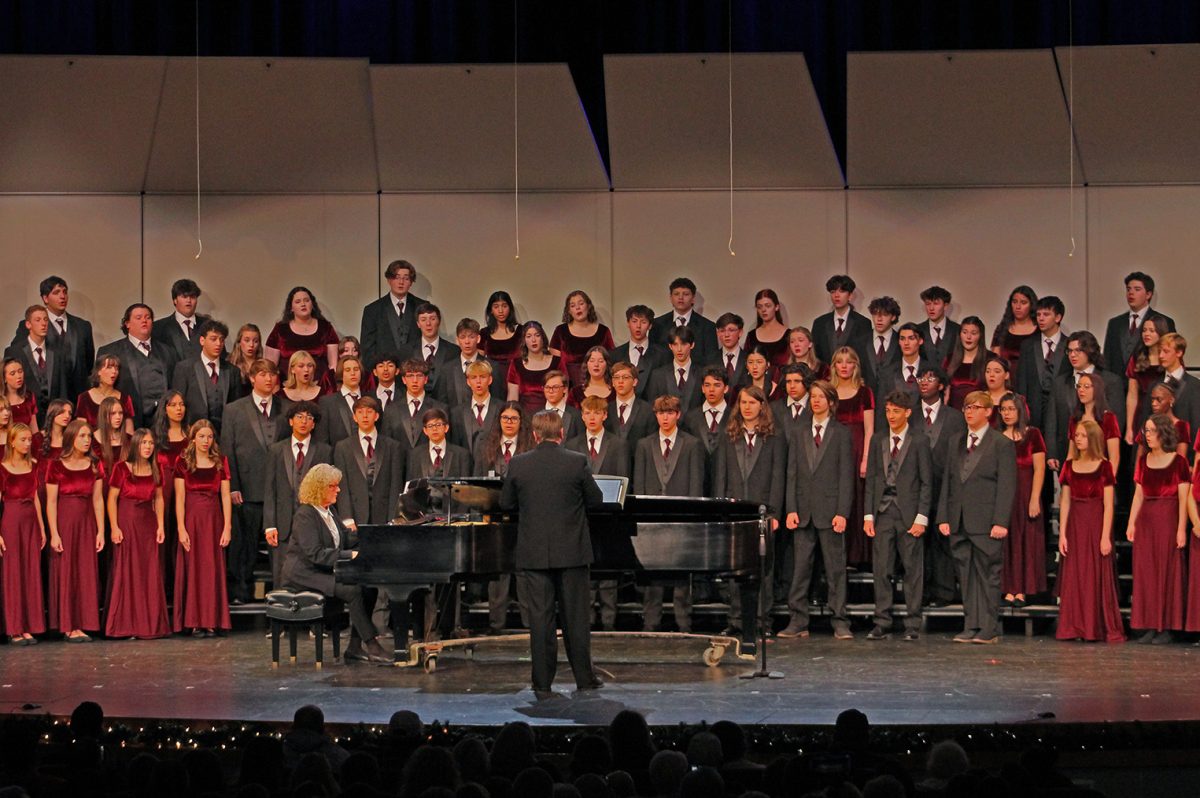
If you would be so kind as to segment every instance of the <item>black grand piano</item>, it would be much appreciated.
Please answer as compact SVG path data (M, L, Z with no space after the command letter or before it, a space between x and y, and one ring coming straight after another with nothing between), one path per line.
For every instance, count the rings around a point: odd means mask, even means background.
M397 612L414 592L458 582L485 581L498 574L515 571L516 514L499 510L500 478L430 479L410 483L401 499L402 517L388 525L363 525L358 528L358 557L337 563L337 581L386 590L392 603L396 660L403 664L418 664L424 651L426 670L433 670L437 651L454 644L447 640L408 647L407 612ZM758 585L768 528L763 507L756 503L720 498L625 496L622 478L597 477L606 503L588 514L594 557L592 577L635 581L640 584L681 584L692 574L702 574L750 585ZM740 653L740 641L719 636L691 635L711 639L704 661L715 666L730 644ZM753 642L758 626L756 601L743 602L743 631L745 643Z

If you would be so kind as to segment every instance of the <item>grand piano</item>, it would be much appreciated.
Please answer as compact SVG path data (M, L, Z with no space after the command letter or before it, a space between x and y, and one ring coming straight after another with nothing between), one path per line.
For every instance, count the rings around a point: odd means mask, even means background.
M391 524L359 526L357 558L339 562L335 572L339 582L386 590L391 600L397 663L424 664L427 671L433 670L437 652L451 645L480 641L436 641L408 646L406 611L398 611L414 593L435 586L471 581L486 581L501 573L515 571L517 515L499 509L500 478L421 479L409 485L401 499L401 517ZM594 557L592 578L631 580L641 584L683 584L692 573L758 586L769 527L765 508L756 503L729 499L626 495L624 478L596 477L606 502L588 515ZM710 639L704 662L715 666L730 645L740 654L741 641L717 635L688 635ZM753 642L758 626L757 602L744 601L742 628L746 643Z

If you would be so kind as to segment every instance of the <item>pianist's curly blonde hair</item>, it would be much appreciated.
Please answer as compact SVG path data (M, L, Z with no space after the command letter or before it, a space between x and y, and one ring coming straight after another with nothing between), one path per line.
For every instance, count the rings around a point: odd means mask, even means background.
M330 486L340 483L343 476L341 471L332 465L326 464L318 464L313 466L303 478L299 487L298 496L300 503L319 507L323 505L327 490Z

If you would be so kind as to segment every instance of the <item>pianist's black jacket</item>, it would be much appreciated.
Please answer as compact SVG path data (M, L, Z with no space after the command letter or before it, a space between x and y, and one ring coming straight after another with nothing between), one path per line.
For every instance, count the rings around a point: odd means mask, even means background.
M517 568L523 570L579 567L590 564L593 556L586 514L587 509L602 504L602 495L593 478L587 456L567 450L553 442L542 442L532 450L513 457L505 474L500 506L507 510L519 510L518 535L515 562Z
M316 508L304 503L295 513L282 572L282 580L287 589L312 590L327 596L334 595L335 580L333 570L340 552L354 548L357 536L343 524L340 535L340 547L335 547L332 535ZM335 520L341 524L334 510Z

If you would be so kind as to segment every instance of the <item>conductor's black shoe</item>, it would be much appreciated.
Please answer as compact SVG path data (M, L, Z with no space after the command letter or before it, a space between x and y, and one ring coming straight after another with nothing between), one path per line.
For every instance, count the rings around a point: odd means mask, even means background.
M867 639L873 641L886 640L890 638L890 634L880 626L876 625L870 631L867 635Z
M541 701L551 699L560 698L559 694L555 692L549 687L545 688L532 687L536 700Z

